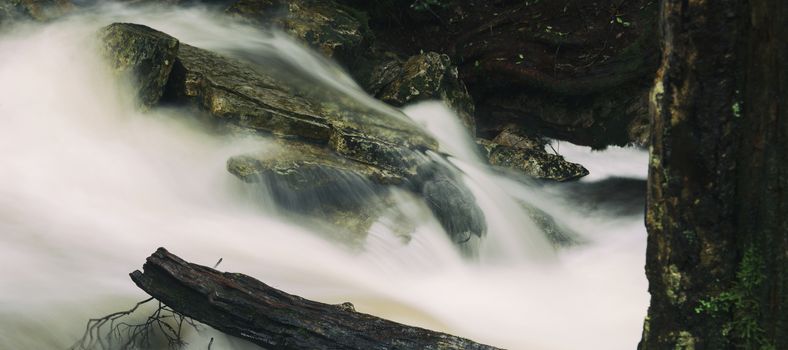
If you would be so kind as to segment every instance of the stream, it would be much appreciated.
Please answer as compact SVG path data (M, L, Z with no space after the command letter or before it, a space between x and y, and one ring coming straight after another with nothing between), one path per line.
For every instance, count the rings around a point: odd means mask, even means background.
M265 32L219 17L202 8L176 9L129 8L118 4L109 4L47 24L19 23L0 32L0 294L0 349L67 349L81 336L88 319L128 308L148 297L127 278L160 245L189 261L212 267L221 257L220 270L246 273L280 290L328 303L352 302L358 311L413 325L443 331L508 349L635 349L648 303L647 283L643 269L646 237L642 212L648 156L645 150L612 147L599 152L560 141L552 146L567 159L587 166L591 174L575 184L543 185L492 169L481 161L476 146L453 113L437 101L405 107L404 112L438 141L447 161L457 168L487 219L487 235L475 240L476 256L463 255L424 206L406 195L394 198L414 224L405 241L387 225L373 225L361 247L350 247L325 236L320 227L283 214L270 199L262 198L225 170L228 157L273 145L265 136L235 136L218 133L199 122L187 108L163 107L144 112L136 108L130 89L109 72L97 51L96 30L111 23L125 21L149 25L192 45L238 57L276 57L293 67L294 72L370 104L379 103L362 93L341 69L279 33ZM578 245L555 248L519 204L523 201L553 216L561 226L577 235ZM249 346L206 329L186 335L190 348L204 349L214 336L213 349L243 349Z

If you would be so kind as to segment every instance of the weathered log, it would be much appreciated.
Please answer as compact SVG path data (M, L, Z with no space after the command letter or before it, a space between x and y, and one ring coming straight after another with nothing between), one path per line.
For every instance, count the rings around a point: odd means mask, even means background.
M213 327L227 334L241 338L266 348L289 349L497 349L492 347L447 334L405 325L356 311L347 306L326 304L309 300L283 292L243 274L223 272L207 267L187 262L163 249L159 249L148 258L141 271L137 270L129 275L139 287L177 312Z

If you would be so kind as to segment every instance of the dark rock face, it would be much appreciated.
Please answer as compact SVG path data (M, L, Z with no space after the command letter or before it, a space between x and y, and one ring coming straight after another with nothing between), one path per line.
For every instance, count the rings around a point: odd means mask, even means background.
M395 57L384 58L381 63L373 69L367 85L368 91L383 101L396 106L402 106L409 103L433 99L442 100L450 107L455 110L463 123L471 132L475 134L475 121L473 117L475 106L464 83L459 79L457 67L452 64L449 56L431 52L412 56L403 63Z
M557 96L552 93L529 92L509 93L488 97L478 106L479 115L484 116L480 121L480 129L497 130L500 126L513 123L532 130L537 130L540 134L553 138L567 140L574 143L600 148L613 144L621 145L632 144L643 146L647 144L649 132L648 121L648 90L646 84L634 83L616 90L594 95L566 96Z
M476 105L475 118L479 135L492 136L505 125L514 123L549 137L600 148L613 144L645 143L647 132L646 124L635 120L648 120L647 96L659 61L659 52L657 20L658 2L647 0L620 1L614 0L588 1L485 1L481 0L441 1L426 11L414 11L410 1L373 2L357 0L340 0L366 11L369 15L369 24L376 37L376 45L405 57L431 51L448 54L458 67L460 79L465 82Z
M334 59L347 66L353 63L361 52L368 46L370 33L363 19L349 8L327 0L295 0L291 1L277 0L239 0L228 7L226 12L264 25L271 25L280 28L295 38L324 54L326 57Z
M491 165L515 170L536 179L556 181L560 182L574 180L589 174L588 170L579 164L568 162L561 155L547 153L543 148L545 143L540 140L514 135L508 131L504 131L495 139L505 144L502 144L483 139L476 139L483 154Z
M100 33L105 56L109 59L111 66L117 73L127 75L132 80L142 106L150 107L158 103L174 65L179 45L178 40L166 34L141 25L125 23L116 23L104 28Z

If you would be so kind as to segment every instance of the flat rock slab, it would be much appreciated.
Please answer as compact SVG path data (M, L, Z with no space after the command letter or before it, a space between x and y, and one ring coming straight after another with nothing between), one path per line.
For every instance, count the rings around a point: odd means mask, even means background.
M299 80L280 77L283 72L266 72L266 67L255 65L221 56L212 52L183 44L178 53L178 59L167 89L167 94L175 101L191 103L205 110L218 120L233 123L248 128L284 136L292 136L320 144L326 144L335 152L347 158L402 175L412 175L419 160L419 150L437 149L437 142L415 125L402 112L380 105L367 105L351 97L336 92L332 93L313 85L299 84Z

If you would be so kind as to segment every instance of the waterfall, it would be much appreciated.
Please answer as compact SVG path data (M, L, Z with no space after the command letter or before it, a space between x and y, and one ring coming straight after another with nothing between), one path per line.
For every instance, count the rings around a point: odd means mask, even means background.
M96 30L115 21L146 24L192 45L256 62L289 66L292 78L323 86L327 92L349 96L375 109L390 109L364 94L341 69L279 33L263 31L219 17L204 8L132 8L112 3L47 24L19 23L0 32L0 302L0 347L11 349L66 349L81 335L87 319L127 308L146 297L127 277L160 245L192 262L211 266L221 258L220 270L244 273L291 293L328 303L353 302L357 310L405 323L457 334L481 342L510 349L632 349L637 343L648 300L646 280L643 271L645 236L642 214L622 214L605 206L578 205L571 186L535 184L490 168L480 160L471 137L465 134L455 115L438 101L406 107L405 114L439 141L442 158L470 190L486 218L487 234L474 240L476 258L463 255L421 201L405 191L392 191L393 207L411 223L405 240L396 230L396 217L385 217L373 224L361 245L354 248L325 236L319 226L309 225L281 212L263 193L255 192L226 171L227 158L252 150L274 150L277 146L269 137L226 135L201 124L187 108L163 107L144 112L136 109L129 90L110 73L96 52ZM645 179L647 156L643 150L615 148L600 152L562 143L559 149L571 160L588 166L594 178L573 185L580 186L618 177ZM580 237L578 245L555 249L520 204L538 207ZM214 349L245 348L243 343L209 332L188 334L187 342L201 349L215 336Z

